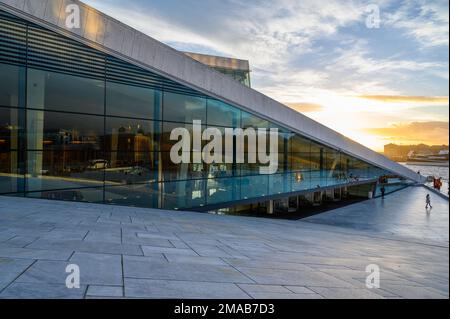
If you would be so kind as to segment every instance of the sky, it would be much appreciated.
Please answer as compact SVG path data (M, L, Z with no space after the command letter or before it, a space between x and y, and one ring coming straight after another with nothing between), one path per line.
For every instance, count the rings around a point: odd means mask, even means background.
M385 144L449 144L449 1L412 0L408 1L392 0L369 1L349 0L177 0L83 0L88 4L154 38L179 50L245 59L250 61L253 88L347 136L377 151L382 151Z

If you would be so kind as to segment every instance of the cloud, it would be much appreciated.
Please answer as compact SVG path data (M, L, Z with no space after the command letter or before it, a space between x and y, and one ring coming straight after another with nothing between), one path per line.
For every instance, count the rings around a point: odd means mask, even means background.
M449 96L407 96L385 95L362 95L358 97L360 98L379 102L388 103L413 103L428 104L449 105Z
M364 130L368 133L376 135L388 141L404 143L406 142L411 143L441 144L449 144L449 122L437 121L430 121L428 122L420 122L398 123L393 124L389 127L377 128L372 128Z
M324 108L322 105L314 103L285 103L287 106L297 111L302 113L315 112L319 112L323 110Z
M449 42L449 5L448 0L437 0L433 1L417 0L415 1L404 1L399 9L392 13L388 13L384 16L386 20L384 24L387 26L404 30L407 35L417 40L424 48L428 48L438 46L448 46ZM412 12L416 13L413 16Z

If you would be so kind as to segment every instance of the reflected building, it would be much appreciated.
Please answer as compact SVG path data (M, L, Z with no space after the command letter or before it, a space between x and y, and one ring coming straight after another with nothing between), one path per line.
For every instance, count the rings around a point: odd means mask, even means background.
M89 30L70 30L60 23L65 12L49 8L28 12L22 1L0 1L0 194L62 200L67 200L168 209L237 213L255 209L271 214L277 211L291 212L304 205L314 205L326 200L334 201L349 195L363 197L375 196L380 179L387 176L397 182L388 189L395 190L421 179L417 174L405 168L288 108L250 88L250 73L248 61L178 52L78 2L82 10L91 10L84 17ZM278 169L274 174L261 175L258 164L240 163L234 158L228 163L172 163L170 150L176 142L169 137L174 128L184 128L193 135L193 120L201 121L204 128L214 127L222 132L227 128L278 129ZM62 0L35 3L37 7L62 5ZM200 150L192 148L190 156L194 157ZM254 154L245 153L246 160Z

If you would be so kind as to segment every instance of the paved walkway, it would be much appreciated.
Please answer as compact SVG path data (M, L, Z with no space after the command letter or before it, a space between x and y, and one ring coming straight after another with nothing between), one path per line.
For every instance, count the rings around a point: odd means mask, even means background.
M5 197L0 197L0 298L224 298L448 298L449 284L448 201L433 195L434 209L428 216L423 207L424 188L417 187L404 190L386 197L384 203L378 199L357 204L299 221L211 215L187 212L170 212L135 208ZM65 285L67 264L76 264L81 268L81 289L67 289ZM365 283L367 274L365 270L368 264L377 264L381 271L381 289L367 289Z

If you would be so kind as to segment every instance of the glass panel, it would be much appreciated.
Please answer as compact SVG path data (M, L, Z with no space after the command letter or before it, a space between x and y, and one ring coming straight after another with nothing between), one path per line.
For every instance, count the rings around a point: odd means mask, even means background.
M32 151L28 152L27 191L33 191L57 189L66 189L84 187L92 187L103 186L104 174L104 169L108 166L108 162L104 158L99 152L82 150L80 151Z
M292 192L310 189L316 187L316 185L312 185L311 178L311 172L307 171L300 171L298 172L293 172L290 174L291 178L291 190Z
M288 150L292 153L310 153L311 151L311 142L308 140L301 137L297 135L292 135L290 141L290 150Z
M173 145L177 144L180 139L176 140L170 140L171 132L175 129L180 128L184 128L188 130L190 137L190 150L192 151L201 152L203 147L207 142L201 140L201 147L194 149L193 140L193 125L191 124L165 122L164 122L163 123L162 133L161 140L161 151L165 151L170 152ZM202 125L200 137L204 129L205 131L206 126Z
M28 69L27 108L34 108L50 110L57 110L73 112L100 114L104 114L104 81L64 74L38 70Z
M268 128L269 126L269 122L251 114L246 112L241 112L242 116L242 127L245 128L252 127L256 129L261 128Z
M190 155L191 163L186 163L174 164L171 159L169 152L161 153L161 158L163 178L164 181L176 180L197 179L206 178L206 164L202 163L192 163L192 154Z
M310 156L311 158L311 170L323 170L324 166L324 161L323 152L311 152Z
M309 153L292 153L291 155L290 153L291 169L292 171L305 170L310 170L311 168L311 157L310 159L311 154Z
M325 174L323 173L325 172L317 171L312 171L311 174L311 187L312 189L316 188L323 187L327 186L327 179Z
M163 204L163 208L168 209L175 209L192 208L197 207L204 206L205 202L205 180L189 180L191 181L168 182L164 183Z
M210 126L218 125L216 126L235 127L240 127L240 110L218 100L208 99L207 118L207 124Z
M233 173L233 164L228 164L222 163L220 164L214 163L207 165L207 171L206 173L208 178L217 178L235 176L239 173L237 172Z
M289 192L291 188L290 173L286 173L284 174L279 174L269 175L269 194L272 195L284 193Z
M264 196L268 195L268 181L269 175L259 175L257 176L241 177L241 199L245 199L257 197Z
M207 197L208 195L207 202L209 204L215 204L223 202L227 202L239 200L240 187L238 178L217 178L215 179L208 179L207 184Z
M187 123L192 123L193 120L201 120L205 125L206 119L206 99L198 97L168 92L164 92L164 99L163 116L164 120L171 121Z
M32 198L36 198L56 200L69 201L85 202L94 203L103 203L103 188L84 188L80 189L62 190L27 193L26 196Z
M22 187L24 178L24 176L19 174L18 157L18 152L14 151L10 151L6 152L0 152L0 193L11 193L23 191Z
M97 151L102 150L103 146L104 124L104 117L84 115L37 111L27 110L27 120L28 150L86 150Z
M159 122L155 122L142 120L119 118L114 118L106 117L106 131L105 146L108 151L135 152L147 152L157 150L157 146L154 142L155 137L155 133L159 132ZM157 136L155 140L159 140Z
M154 153L122 152L110 152L107 157L107 166L105 170L105 181L106 185L114 186L118 184L131 184L142 183L157 182L157 170L154 166Z
M19 75L21 67L10 65L4 64L0 64L0 106L11 106L15 107L19 106L19 89L20 85L19 80Z
M148 184L124 185L118 186L105 186L105 203L118 205L129 206L143 207L150 208L158 208L159 196L158 184L153 184L152 183Z
M161 109L161 92L151 89L122 84L107 82L106 87L106 114L117 116L150 119L160 119Z
M327 185L335 185L340 183L343 178L341 174L340 165L340 153L337 151L332 150L327 148L326 150L325 157L326 155L325 169L327 176Z
M19 135L22 129L20 126L20 121L19 117L23 118L23 114L24 110L17 109L11 108L0 108L0 151L7 151L11 149L19 149Z

